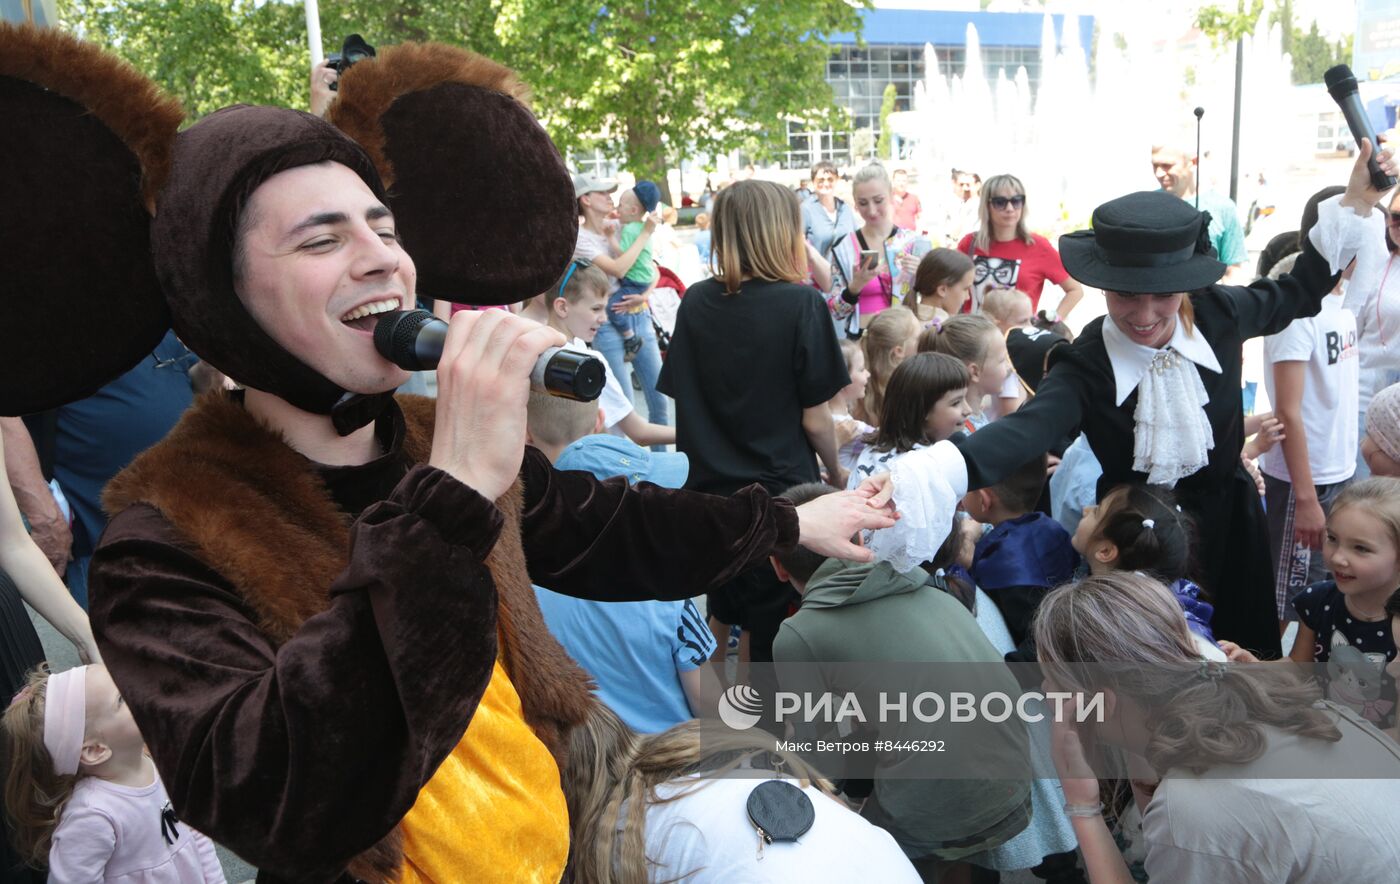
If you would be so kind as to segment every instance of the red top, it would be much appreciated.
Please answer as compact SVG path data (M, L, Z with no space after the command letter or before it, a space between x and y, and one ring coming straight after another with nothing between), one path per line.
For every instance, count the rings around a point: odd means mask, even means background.
M910 230L918 230L917 217L921 209L920 199L910 191L902 197L894 193L893 198L895 203L894 222L897 227Z
M989 251L971 249L974 235L969 233L958 243L958 250L973 257L975 268L974 279L979 292L987 288L1012 286L1028 295L1032 303L1032 309L1036 310L1046 280L1059 285L1069 278L1057 251L1045 237L1032 233L1033 244L1029 245L1019 238L1003 242L992 242ZM964 307L965 312L970 309L970 304Z

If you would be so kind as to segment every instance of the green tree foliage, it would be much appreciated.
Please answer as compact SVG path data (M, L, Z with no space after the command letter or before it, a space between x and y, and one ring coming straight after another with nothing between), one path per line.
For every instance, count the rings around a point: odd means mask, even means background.
M89 40L106 46L129 61L182 101L187 110L196 117L232 103L243 102L305 106L307 83L304 19L300 8L271 2L259 6L249 0L122 0L118 2L93 2L89 0L62 0L59 19L69 30ZM294 44L299 30L301 46Z
M1206 5L1199 9L1195 25L1211 38L1212 45L1218 49L1251 34L1264 9L1264 0L1252 0L1247 10L1244 0L1237 0L1235 12L1230 12L1218 5Z
M1338 64L1350 64L1352 59L1353 35L1346 35L1344 39L1334 42L1328 40L1320 33L1315 20L1307 32L1295 28L1292 44L1292 83L1297 84L1321 83L1326 70Z
M886 85L882 98L882 103L879 115L879 136L876 148L877 156L883 159L893 159L892 152L892 136L887 121L889 115L895 111L897 99L897 91L895 85L891 83Z
M740 148L762 159L783 146L788 118L807 125L840 125L840 112L823 77L831 33L860 31L859 11L871 0L692 0L683 4L654 0L405 0L321 0L320 11L326 50L335 51L344 35L356 31L377 47L408 40L438 40L474 49L515 68L534 91L536 111L561 150L598 146L639 174L663 182L666 166L692 152L717 154ZM302 3L279 0L60 0L62 19L71 30L122 55L183 101L194 118L238 101L305 107L308 57Z
M784 145L788 118L810 125L830 125L841 117L823 73L830 53L828 34L860 31L859 5L840 0L690 0L684 3L655 0L617 0L604 5L594 0L498 0L495 32L508 63L513 62L538 94L541 117L562 150L594 144L625 161L634 173L664 183L664 169L689 153L719 154L737 147L762 160Z

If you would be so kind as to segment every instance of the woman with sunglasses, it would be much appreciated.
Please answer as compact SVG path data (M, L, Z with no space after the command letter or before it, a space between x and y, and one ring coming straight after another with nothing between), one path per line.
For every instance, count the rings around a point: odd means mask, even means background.
M1364 428L1367 409L1374 394L1400 379L1400 190L1391 197L1386 211L1373 213L1366 219L1367 231L1357 255L1357 262L1345 291L1344 306L1356 316L1358 351L1360 356L1359 425ZM1363 458L1358 457L1356 479L1370 475Z
M1320 220L1311 230L1291 273L1244 287L1218 284L1227 267L1217 259L1209 237L1208 216L1167 191L1140 192L1109 201L1093 211L1093 228L1059 238L1065 266L1080 282L1104 290L1108 315L1089 322L1075 342L1053 349L1035 396L1025 406L956 443L946 441L922 450L908 464L928 475L895 477L893 497L904 518L894 528L876 533L869 545L881 558L931 559L947 532L951 515L964 490L993 486L1065 435L1081 430L1103 468L1098 495L1126 482L1173 486L1180 506L1199 526L1196 581L1214 597L1213 634L1253 649L1263 659L1281 655L1266 519L1255 484L1240 462L1244 437L1240 380L1243 340L1282 331L1295 317L1316 315L1341 272L1355 254L1380 193L1373 188L1367 166L1372 150L1365 140L1345 192L1319 205ZM1393 175L1397 164L1384 153L1379 165Z
M1083 289L1066 271L1054 246L1044 237L1030 232L1027 227L1025 189L1020 179L1008 174L992 176L982 187L979 213L980 227L977 232L966 234L958 244L958 250L972 257L975 265L974 293L967 312L978 312L982 295L991 288L1015 288L1030 296L1033 310L1039 311L1039 302L1046 279L1061 287L1064 294L1054 314L1047 313L1047 320L1052 323L1067 316L1083 297Z

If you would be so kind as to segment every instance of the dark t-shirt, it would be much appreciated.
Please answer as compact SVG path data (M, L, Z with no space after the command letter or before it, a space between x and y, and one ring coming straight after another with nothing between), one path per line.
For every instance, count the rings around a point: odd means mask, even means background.
M706 280L689 287L682 302L670 348L656 388L676 399L677 446L690 457L689 489L727 494L756 481L775 494L795 484L819 480L816 458L801 425L802 410L828 401L850 381L827 308L816 289L792 283L748 281L736 295L725 295L721 282Z

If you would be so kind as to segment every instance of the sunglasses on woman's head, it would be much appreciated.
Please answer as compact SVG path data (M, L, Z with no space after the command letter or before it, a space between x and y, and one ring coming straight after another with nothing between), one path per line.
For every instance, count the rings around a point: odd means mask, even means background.
M990 204L995 208L999 210L1004 210L1009 207L1019 209L1024 205L1025 197L1022 195L1010 196L1012 197L1000 196L990 198Z

